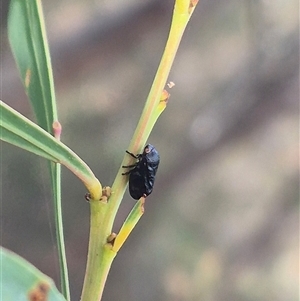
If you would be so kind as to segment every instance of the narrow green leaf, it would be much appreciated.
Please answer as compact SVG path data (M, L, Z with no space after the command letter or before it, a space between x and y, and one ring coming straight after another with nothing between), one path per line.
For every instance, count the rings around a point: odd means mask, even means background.
M100 199L102 191L101 185L89 167L82 159L63 143L57 140L51 135L34 123L1 101L0 102L0 128L1 140L8 142L45 158L61 164L65 166L72 171L75 175L81 179L92 195L93 198Z
M64 297L59 292L55 286L53 280L41 272L31 264L16 254L4 248L0 247L1 278L0 279L0 294L1 300L12 301L44 300L53 301L65 301Z
M16 60L26 92L33 107L39 125L49 132L52 132L52 124L54 120L57 120L57 116L52 70L42 11L40 0L12 0L10 4L8 23L8 35L12 51Z
M21 76L25 89L34 111L38 124L48 132L53 134L53 123L58 121L54 89L52 69L49 49L46 34L45 25L41 3L39 0L11 0L10 5L8 24L8 35L12 51L21 74ZM54 211L57 239L57 247L60 266L61 282L61 289L66 298L70 300L67 266L64 243L61 203L61 168L59 164L48 164L51 177L51 183L53 194Z
M145 199L146 198L142 197L136 203L127 217L122 226L118 234L115 239L112 250L116 252L118 252L134 228L141 217L144 213L144 207Z

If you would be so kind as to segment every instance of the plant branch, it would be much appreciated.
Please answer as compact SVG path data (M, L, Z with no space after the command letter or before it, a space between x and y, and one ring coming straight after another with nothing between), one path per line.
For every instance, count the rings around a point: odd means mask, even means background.
M140 153L144 146L159 116L165 108L160 106L161 102L160 101L164 98L164 94L163 90L165 86L170 71L184 31L194 9L198 1L194 0L176 0L174 8L170 31L169 35L162 58L155 77L143 111L132 139L129 145L128 150L133 153ZM106 218L111 230L117 211L119 207L127 185L128 177L122 176L122 166L132 165L133 159L126 155L125 155L122 162L116 177L115 181L112 186L113 193L110 199L109 206L110 207L109 214Z
M125 222L118 235L112 234L112 229L116 214L124 194L128 180L128 176L122 175L123 166L127 166L133 164L133 159L129 156L125 155L111 189L111 194L108 198L108 203L94 199L90 200L91 213L90 236L87 267L82 295L81 301L100 301L102 295L106 279L112 262L117 252L123 244L143 213L144 198L141 198L134 207ZM128 148L129 151L135 154L141 152L151 132L154 125L166 106L169 95L164 89L168 76L180 42L186 26L198 0L176 0L173 15L170 32L163 55L139 122Z

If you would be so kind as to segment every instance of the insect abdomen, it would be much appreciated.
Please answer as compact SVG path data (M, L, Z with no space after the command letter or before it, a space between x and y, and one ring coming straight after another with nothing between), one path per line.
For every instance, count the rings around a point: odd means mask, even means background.
M130 171L123 174L130 174L129 179L129 190L130 194L133 198L137 200L144 196L146 197L152 193L155 177L158 167L160 159L159 155L157 151L152 144L148 144L144 149L143 154L138 155L134 155L127 151L129 154L139 160L136 164L134 168ZM123 166L125 168L129 166Z

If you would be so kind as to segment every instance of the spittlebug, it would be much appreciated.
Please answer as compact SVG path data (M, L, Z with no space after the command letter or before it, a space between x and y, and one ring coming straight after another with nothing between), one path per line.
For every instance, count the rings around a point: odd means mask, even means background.
M122 173L123 176L129 174L129 191L132 198L138 200L143 196L145 197L151 194L152 192L156 174L160 160L160 157L158 152L152 144L146 145L142 154L135 155L127 151L125 152L133 157L138 160L135 164L121 167L126 168L133 168L126 172Z

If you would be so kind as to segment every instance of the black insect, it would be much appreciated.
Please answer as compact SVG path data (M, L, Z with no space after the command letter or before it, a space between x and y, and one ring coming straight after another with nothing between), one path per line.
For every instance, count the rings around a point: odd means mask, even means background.
M146 145L142 154L135 155L126 150L126 152L133 157L138 160L135 164L127 166L121 166L124 168L133 168L126 172L122 173L123 176L129 174L129 191L132 198L137 200L141 198L142 196L146 197L152 193L155 177L158 167L160 161L160 157L158 152L152 144Z

